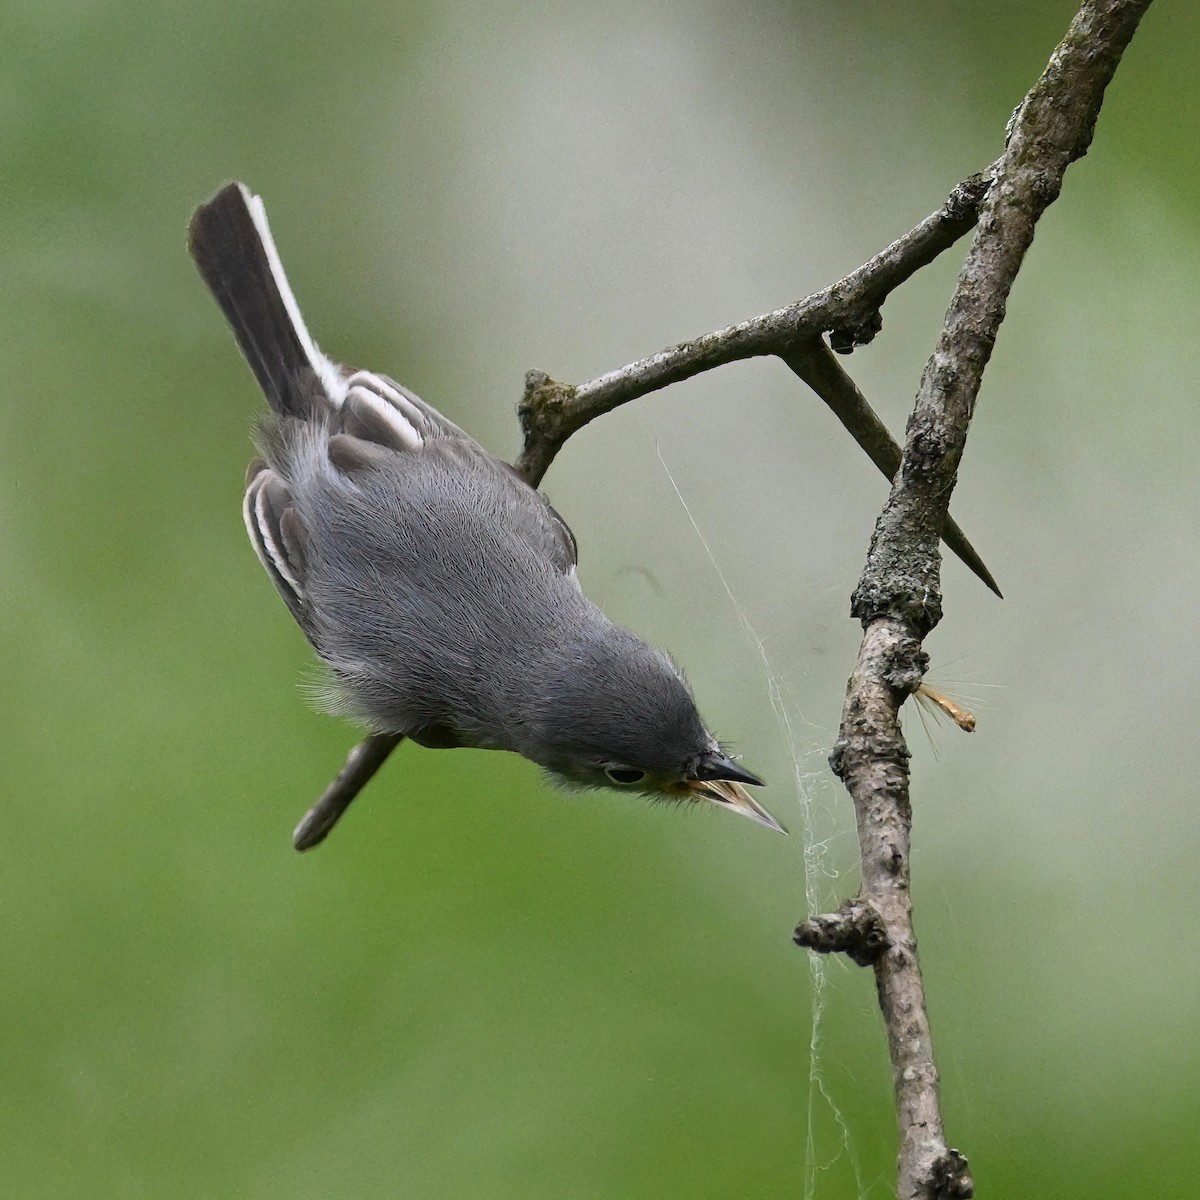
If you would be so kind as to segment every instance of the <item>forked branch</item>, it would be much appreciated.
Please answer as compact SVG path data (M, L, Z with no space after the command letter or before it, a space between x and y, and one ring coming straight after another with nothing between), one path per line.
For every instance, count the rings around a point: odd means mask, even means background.
M834 348L845 353L872 340L881 327L880 310L889 294L974 227L979 204L990 183L991 169L959 184L935 213L841 280L790 305L673 346L581 384L560 383L539 370L529 372L518 411L525 439L516 467L536 487L565 441L590 421L630 401L719 366L754 357L777 355L788 361L804 354L826 332ZM872 413L876 425L863 431L847 426L890 479L899 461L899 447ZM881 463L877 446L886 442L895 461L890 470Z
M1058 196L1067 165L1087 152L1105 91L1150 0L1085 0L1044 72L1010 121L1006 152L990 169L958 186L939 210L845 279L792 305L692 340L579 385L560 383L541 372L529 372L519 413L525 441L516 466L536 487L566 439L593 419L629 401L717 366L753 356L777 355L822 397L893 484L851 604L865 631L848 689L831 764L852 796L859 836L862 881L859 896L836 913L807 919L796 931L796 941L816 951L842 952L873 968L888 1040L899 1128L898 1196L903 1200L951 1200L974 1195L966 1158L947 1146L911 911L909 754L899 726L899 707L920 685L927 662L921 642L941 618L939 537L995 590L995 585L957 527L947 524L947 511L981 381L1005 312L1006 300L1043 211ZM972 228L979 225L951 300L941 335L920 382L902 453L823 343L845 353L871 340L880 328L880 308L892 291ZM297 832L302 847L320 839L386 757L392 746L378 737L363 742Z

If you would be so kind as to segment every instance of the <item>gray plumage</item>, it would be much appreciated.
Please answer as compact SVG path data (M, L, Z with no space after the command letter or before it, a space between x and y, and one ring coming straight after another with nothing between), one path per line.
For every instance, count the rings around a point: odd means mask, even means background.
M681 673L665 655L613 623L583 594L577 578L575 538L557 513L525 480L425 402L384 375L348 371L322 355L307 332L278 259L261 202L239 184L230 184L195 214L190 231L190 250L227 318L272 410L259 429L260 459L251 464L245 500L246 527L266 571L331 675L331 706L372 728L434 747L466 746L516 751L576 786L632 786L649 793L711 799L745 811L737 785L699 786L712 780L759 781L726 757L704 725ZM766 815L750 800L756 820Z

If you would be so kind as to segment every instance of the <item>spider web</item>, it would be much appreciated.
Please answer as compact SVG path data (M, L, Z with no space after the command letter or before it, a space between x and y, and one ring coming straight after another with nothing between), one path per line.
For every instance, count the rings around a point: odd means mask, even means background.
M762 637L757 633L746 610L731 587L655 440L654 448L664 472L737 617L744 634L754 650L778 728L790 758L799 821L805 908L808 913L823 912L823 885L839 877L829 861L829 844L837 831L828 808L819 804L818 772L807 768L806 763L825 756L817 745L804 750L797 728L806 723L785 678L773 667ZM830 963L827 955L807 953L811 1022L807 1058L807 1090L803 1193L804 1200L815 1200L820 1177L844 1156L850 1166L859 1200L865 1200L868 1194L849 1123L834 1097L823 1067L823 1036ZM831 1155L819 1156L817 1122L822 1106L835 1125L838 1145ZM818 837L818 823L823 817L830 826L830 834Z

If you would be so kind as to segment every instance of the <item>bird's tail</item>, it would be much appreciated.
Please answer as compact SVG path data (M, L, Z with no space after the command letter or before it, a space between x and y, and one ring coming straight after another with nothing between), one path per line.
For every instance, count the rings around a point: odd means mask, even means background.
M285 274L269 228L262 200L240 182L227 185L195 212L189 227L189 248L201 274L219 304L252 371L275 414L307 418L315 415L315 407L340 406L347 389L340 366L320 352L308 331Z

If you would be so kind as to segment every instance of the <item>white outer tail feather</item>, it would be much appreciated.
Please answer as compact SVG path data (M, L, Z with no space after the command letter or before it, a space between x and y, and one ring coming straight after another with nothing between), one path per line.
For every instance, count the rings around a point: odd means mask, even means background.
M240 182L239 187L266 255L271 273L291 322L307 358L331 402L337 407L343 402L347 389L340 367L321 352L309 333L283 268L268 222L263 201Z
M335 407L340 407L353 389L364 402L388 422L403 445L414 450L420 448L424 440L418 427L424 423L423 413L402 394L373 373L360 371L346 379L340 366L321 352L308 330L283 267L269 225L263 200L240 182L238 185L264 250L273 279L300 344L327 397ZM270 546L269 534L264 533L264 541ZM288 578L287 570L281 567L279 572Z

